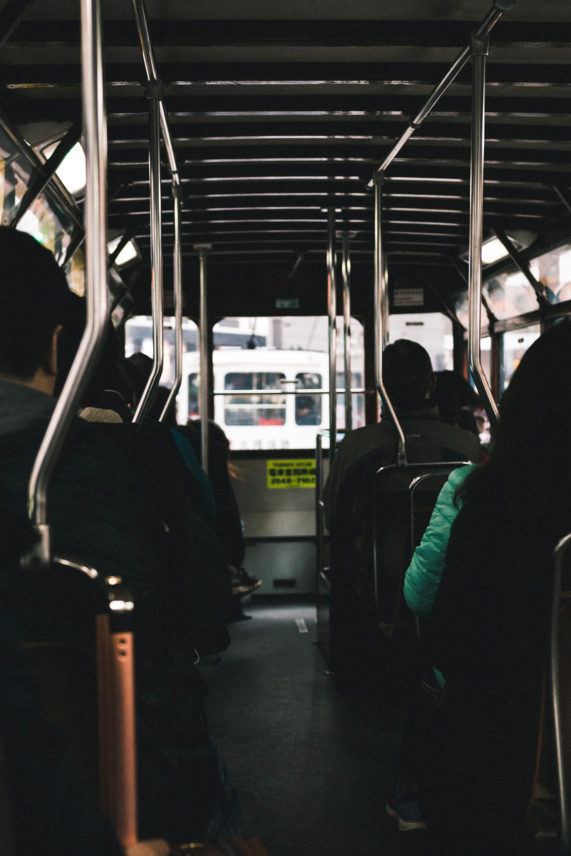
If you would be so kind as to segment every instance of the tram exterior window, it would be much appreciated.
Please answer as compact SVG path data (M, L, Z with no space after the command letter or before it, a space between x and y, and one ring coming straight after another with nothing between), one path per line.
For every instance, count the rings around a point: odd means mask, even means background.
M242 391L246 390L271 392L275 391L275 395L266 395L262 397L254 393L250 396L239 395L233 396L225 396L224 421L226 425L255 426L284 425L286 416L286 399L279 382L285 380L285 374L281 372L229 372L225 374L224 389Z
M297 425L317 425L321 424L322 418L322 401L320 395L297 394L295 400L295 421ZM296 391L302 390L321 389L323 382L322 374L314 372L298 372L295 377L296 381Z

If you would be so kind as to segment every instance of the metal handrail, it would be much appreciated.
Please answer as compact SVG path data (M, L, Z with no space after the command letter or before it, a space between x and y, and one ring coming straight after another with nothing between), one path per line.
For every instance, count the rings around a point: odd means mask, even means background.
M148 83L159 80L154 54L149 32L146 12L143 0L132 0L133 11L140 41L143 59ZM159 108L160 124L171 173L178 176L178 170L165 109L162 100L160 100Z
M163 265L162 242L162 220L160 144L159 99L158 85L151 85L149 93L150 115L149 177L150 193L151 235L151 280L153 335L153 367L137 406L133 419L134 423L141 422L151 403L153 394L159 382L163 367L164 347L163 334Z
M374 296L375 318L375 379L376 387L383 405L389 413L398 435L398 444L397 461L398 465L406 465L406 442L404 432L383 381L383 350L388 340L389 307L388 302L388 282L384 260L382 244L382 222L381 183L380 179L375 181L374 209L375 217L374 237L375 241L374 254Z
M182 383L183 369L182 361L183 345L183 307L181 229L181 190L180 185L173 185L174 225L175 242L173 254L174 274L175 333L175 379L161 415L158 421L164 421L174 401Z
M425 103L414 119L410 120L409 125L380 166L376 170L372 182L377 178L382 177L384 173L408 140L421 126L424 121L450 86L456 79L471 57L471 44L468 44L460 53L445 76L433 89ZM494 4L475 33L475 38L480 40L487 38L504 13L514 5L515 0L494 0Z
M352 417L351 372L351 284L350 280L351 274L351 264L348 233L344 231L342 241L342 269L343 291L343 323L344 369L345 387L350 392L344 396L345 404L345 430L352 430Z
M200 358L200 402L199 406L201 435L201 464L207 474L209 470L209 415L208 411L209 403L209 382L210 378L208 368L209 359L208 336L207 270L207 254L210 249L204 246L198 248L199 256L200 294L199 338Z
M478 39L475 35L472 49L473 71L473 82L470 175L470 220L469 243L469 282L468 287L469 303L468 354L469 367L493 429L498 425L498 409L482 367L480 356L481 338L481 320L480 309L482 289L482 262L481 257L483 222L483 186L485 111L485 81L486 59L488 48L487 40Z
M149 31L146 12L143 0L132 0L132 6L146 72L151 110L150 158L151 216L152 297L153 309L153 368L133 420L137 422L142 419L152 399L153 394L159 384L163 366L164 351L163 340L163 265L161 235L162 227L160 169L160 144L161 132L172 180L175 238L174 259L175 331L175 380L158 421L164 421L180 387L182 379L182 305L183 299L182 292L181 213L181 191L180 178L165 108L162 98L162 85L159 78Z
M337 396L336 391L336 288L335 265L335 252L334 248L335 238L335 208L329 207L328 212L327 278L328 331L329 369L329 389L330 393L329 406L329 426L331 435L336 438L336 400ZM330 465L333 460L335 452L335 444L330 442Z
M555 747L559 810L561 852L566 854L570 852L569 819L569 812L562 728L561 696L559 666L559 617L562 576L563 560L571 545L571 533L559 541L554 552L554 567L551 615L550 668L552 703L555 740Z
M49 423L33 467L28 487L28 514L40 539L29 558L30 563L48 564L51 554L46 502L48 484L85 388L102 346L107 320L106 178L106 128L104 106L101 37L100 0L81 0L82 39L82 85L87 167L85 214L87 254L86 269L86 294L87 310L86 327L77 353Z

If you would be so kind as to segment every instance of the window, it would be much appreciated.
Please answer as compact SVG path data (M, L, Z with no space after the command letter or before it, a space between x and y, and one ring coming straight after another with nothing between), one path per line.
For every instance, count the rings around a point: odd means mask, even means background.
M152 320L151 316L135 316L127 320L125 327L125 355L128 357L137 352L141 352L152 358L153 354L153 343ZM161 385L172 386L175 378L174 349L175 338L174 323L173 318L165 318L164 327L164 363L162 376L160 381ZM192 411L188 396L188 386L191 376L183 377L183 382L186 392L182 395L182 389L177 398L178 414L178 421L185 425L191 412L196 415L198 411L198 397L196 401L196 405L192 404ZM183 319L183 361L185 352L197 352L198 334L196 323L188 319Z
M449 370L453 369L453 336L452 321L441 313L430 313L394 314L390 316L389 331L389 339L391 343L399 339L407 339L417 342L425 348L430 356L434 371Z
M567 244L534 259L534 266L537 270L536 274L537 278L548 290L548 298L553 304L571 300L571 245Z
M506 332L503 336L503 355L502 364L500 368L500 395L506 389L516 368L528 347L540 336L540 327L538 323L527 327L512 331Z
M515 317L538 309L538 304L535 292L524 274L519 272L501 274L487 281L483 286L482 291L495 317L500 320ZM533 274L537 276L537 265L532 261L530 268Z
M224 389L242 392L249 390L256 391L274 392L277 394L260 396L254 393L250 395L224 395L224 423L228 426L279 426L284 425L286 417L286 398L282 391L281 383L285 381L285 373L275 372L255 371L257 372L227 372L224 379Z

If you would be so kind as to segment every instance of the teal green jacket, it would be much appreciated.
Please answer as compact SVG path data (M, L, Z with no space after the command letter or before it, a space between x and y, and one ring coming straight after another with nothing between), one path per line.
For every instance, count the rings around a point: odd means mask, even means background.
M453 470L439 495L427 528L406 572L404 584L404 595L407 605L416 615L427 615L431 612L445 564L447 547L451 528L460 508L454 501L456 490L476 465L468 465Z

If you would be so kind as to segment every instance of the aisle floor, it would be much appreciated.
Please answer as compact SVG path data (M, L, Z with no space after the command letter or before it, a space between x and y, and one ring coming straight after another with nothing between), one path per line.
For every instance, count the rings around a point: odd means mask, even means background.
M232 644L218 662L202 662L200 669L210 688L207 704L210 732L225 758L232 780L240 792L244 811L244 833L259 836L273 856L345 856L352 854L396 856L424 856L426 849L425 832L398 833L396 822L385 814L384 805L393 782L396 755L400 739L402 714L394 704L368 694L339 694L326 670L316 643L315 608L301 601L296 602L259 597L244 605L244 610L252 619L231 624Z

